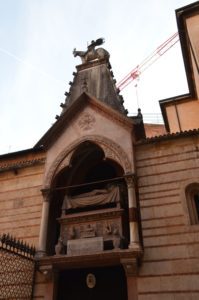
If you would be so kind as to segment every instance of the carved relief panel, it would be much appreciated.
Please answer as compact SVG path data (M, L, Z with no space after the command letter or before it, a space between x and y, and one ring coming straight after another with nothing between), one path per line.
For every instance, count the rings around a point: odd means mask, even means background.
M85 253L92 253L106 250L107 247L111 249L115 249L121 247L121 241L124 235L122 223L123 225L124 210L117 208L115 209L103 210L90 213L86 215L81 213L73 215L65 215L58 219L61 226L60 236L63 246L62 253L69 255L77 254L77 250L74 246L78 248L78 253L82 254ZM88 248L88 244L90 244L90 248ZM73 250L70 248L73 247Z

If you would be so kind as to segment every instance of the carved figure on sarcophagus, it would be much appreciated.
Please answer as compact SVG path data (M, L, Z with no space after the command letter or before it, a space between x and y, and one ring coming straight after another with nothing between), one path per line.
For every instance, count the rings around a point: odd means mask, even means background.
M65 254L65 251L64 247L65 249L62 237L59 237L57 244L55 246L55 254L58 255Z
M116 204L120 202L120 191L118 186L112 185L108 185L107 188L103 189L94 189L93 191L74 196L65 195L62 206L62 214L63 216L66 212L66 211L70 209L74 209L83 208L91 206L100 206L108 204L115 203Z
M106 188L96 189L92 190L92 191L76 195L69 196L68 194L64 196L62 207L62 215L57 219L60 224L60 235L62 238L65 251L65 254L69 255L73 255L98 252L109 250L115 250L120 248L124 248L121 241L129 235L124 225L126 221L125 203L124 200L125 194L121 192L121 184L117 183L117 185L111 183L106 186ZM59 245L57 245L57 251L59 251Z

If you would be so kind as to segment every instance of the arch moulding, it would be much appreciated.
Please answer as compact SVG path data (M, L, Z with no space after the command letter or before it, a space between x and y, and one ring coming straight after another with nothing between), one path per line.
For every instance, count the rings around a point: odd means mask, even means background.
M180 185L180 193L179 195L182 206L184 212L186 225L190 225L191 223L190 213L188 207L188 201L190 200L188 196L187 198L186 189L190 186L195 186L193 185L199 186L199 177L197 177L183 181Z
M82 138L81 138L72 143L68 146L61 152L59 154L55 159L49 169L44 179L44 187L45 189L50 188L53 178L64 168L70 165L70 162L72 155L78 146L82 143L88 141L88 142L92 142L99 146L103 151L106 159L107 158L113 160L120 164L123 168L125 173L128 173L132 171L132 167L130 162L125 151L118 144L111 140L102 136L92 135L93 136L89 136Z

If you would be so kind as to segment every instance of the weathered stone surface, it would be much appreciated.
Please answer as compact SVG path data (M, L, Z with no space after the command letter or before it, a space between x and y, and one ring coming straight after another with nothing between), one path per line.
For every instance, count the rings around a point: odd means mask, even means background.
M103 238L101 237L96 237L92 238L89 238L73 240L69 240L67 243L67 255L77 255L93 253L99 252L103 251Z

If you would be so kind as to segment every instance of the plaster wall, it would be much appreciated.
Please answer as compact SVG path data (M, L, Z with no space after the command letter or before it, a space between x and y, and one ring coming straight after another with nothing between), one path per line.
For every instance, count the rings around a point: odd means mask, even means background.
M198 118L199 110L199 103L198 99L199 91L199 33L199 13L186 18L185 22L188 35L187 40L187 46L189 50L193 72L192 79L194 83L196 91L196 98L188 98L183 102L177 102L166 105L165 106L167 116L170 129L170 132L174 132L194 129L195 128L199 128L199 122ZM192 76L189 73L188 76ZM190 43L189 41L190 38ZM191 47L190 45L191 42ZM178 112L178 117L177 115Z
M191 51L191 58L193 66L194 75L196 88L197 92L197 95L199 95L199 69L198 71L199 65L199 14L197 14L186 19L186 24L189 37L192 48Z
M175 105L175 104L167 106L166 109L170 130L171 133L179 132L180 131L191 130L197 128L199 128L199 121L198 117L199 111L199 101L197 100L189 100L186 102L180 103Z

